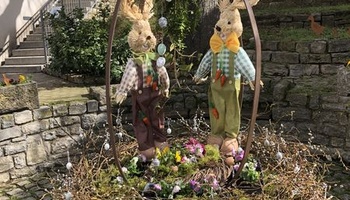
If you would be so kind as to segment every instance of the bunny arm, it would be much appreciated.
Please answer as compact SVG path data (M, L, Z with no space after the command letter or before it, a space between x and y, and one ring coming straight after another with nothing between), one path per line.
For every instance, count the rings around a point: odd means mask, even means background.
M116 99L117 103L122 103L125 99L127 95L128 92L134 87L135 87L135 83L137 82L137 77L136 66L132 59L129 59L126 65L122 79L118 88L117 89L115 96L116 94Z
M234 58L234 64L235 68L234 77L235 79L239 79L241 78L241 74L250 82L255 80L255 68L245 50L241 47L240 47L237 53ZM213 53L210 49L204 56L198 68L194 77L194 79L201 79L205 77L211 70L213 57ZM222 56L222 62L224 63L228 63L228 56L229 52L228 49L224 48L221 53L219 53L218 57ZM220 61L220 58L218 58L218 65ZM227 66L224 70L228 70Z
M170 81L166 68L163 66L162 67L158 67L158 72L160 80L160 84L162 85L162 89L163 91L165 96L168 97L169 93Z

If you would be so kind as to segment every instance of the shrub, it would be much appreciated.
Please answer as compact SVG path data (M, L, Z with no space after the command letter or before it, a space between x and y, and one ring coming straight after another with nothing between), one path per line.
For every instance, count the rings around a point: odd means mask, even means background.
M68 14L64 12L64 9L55 14L51 14L48 16L50 24L53 30L48 39L51 56L51 62L48 70L62 74L72 73L90 76L104 76L105 72L105 59L107 50L108 34L110 19L110 8L101 4L98 9L97 14L90 19L84 19L84 15L82 9L75 9L72 13ZM118 28L122 29L117 32L113 41L113 51L111 61L111 69L112 79L119 79L124 65L130 54L129 48L127 42L127 34L130 26L126 21L120 20L121 22Z

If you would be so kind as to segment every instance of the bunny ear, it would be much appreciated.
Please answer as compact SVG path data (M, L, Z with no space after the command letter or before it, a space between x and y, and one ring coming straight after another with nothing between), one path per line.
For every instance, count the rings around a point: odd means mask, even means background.
M137 2L134 0L123 0L121 4L121 11L122 15L132 21L136 21L140 20L145 19L144 15L150 16L148 9L149 5L148 6L150 0L142 0L139 2L138 0ZM151 5L153 8L153 1Z
M228 5L229 7L232 2L232 0L219 0L218 2L218 6L221 13L222 12L227 9Z
M153 9L153 0L145 0L144 3L142 11L143 19L146 20L150 19L154 14Z
M243 0L228 0L232 3L227 7L225 8L228 9L232 9L230 10L237 9L246 9L246 8L245 4ZM249 0L249 4L252 6L254 6L260 1L258 0Z

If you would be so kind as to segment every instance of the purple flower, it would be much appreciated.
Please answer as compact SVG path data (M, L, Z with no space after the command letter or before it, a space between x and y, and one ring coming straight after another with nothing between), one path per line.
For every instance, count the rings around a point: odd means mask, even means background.
M191 189L192 189L196 192L199 192L201 189L199 182L195 181L196 180L192 180L189 182Z
M234 171L238 171L240 164L236 164L233 166L234 170Z
M235 155L233 154L235 157L235 161L241 161L243 159L244 155L244 150L240 147L239 147L236 154Z
M214 178L212 183L212 187L215 191L216 190L220 188L219 181L218 183L217 179Z

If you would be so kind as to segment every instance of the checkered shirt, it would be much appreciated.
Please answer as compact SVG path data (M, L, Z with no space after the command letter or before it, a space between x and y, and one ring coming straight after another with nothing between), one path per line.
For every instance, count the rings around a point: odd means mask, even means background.
M234 55L234 68L235 66L234 77L235 79L239 79L241 78L241 74L250 81L256 80L255 79L255 68L245 50L241 47L240 47L236 55ZM213 53L210 49L204 56L199 66L195 75L195 76L199 78L205 78L210 71L211 73L213 57ZM230 51L226 48L224 48L217 56L217 66L219 69L220 63L222 63L221 68L225 75L229 76L229 59ZM210 75L215 77L215 74Z
M121 82L116 92L117 95L124 95L126 96L129 91L132 90L138 90L138 76L137 72L136 67L138 67L131 57L127 62ZM168 90L170 85L170 82L168 74L166 69L163 65L162 67L156 67L160 83L160 85L162 85L163 90ZM144 64L142 65L143 71L143 88L149 87L151 87L146 84L147 68L148 69L146 65Z

